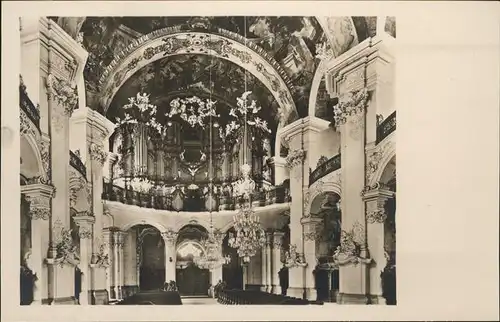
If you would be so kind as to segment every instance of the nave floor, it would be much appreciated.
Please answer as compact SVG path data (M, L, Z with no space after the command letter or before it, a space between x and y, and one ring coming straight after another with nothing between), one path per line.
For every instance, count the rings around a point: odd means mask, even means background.
M219 305L219 304L216 299L209 297L181 297L182 304L185 305Z

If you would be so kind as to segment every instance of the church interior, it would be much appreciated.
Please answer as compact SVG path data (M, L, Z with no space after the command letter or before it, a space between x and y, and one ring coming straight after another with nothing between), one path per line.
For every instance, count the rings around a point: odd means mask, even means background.
M265 304L353 304L396 305L396 173L394 81L396 26L395 17L306 17L236 16L188 17L20 17L21 60L19 84L21 144L20 305L66 305L187 304L195 302L224 305Z

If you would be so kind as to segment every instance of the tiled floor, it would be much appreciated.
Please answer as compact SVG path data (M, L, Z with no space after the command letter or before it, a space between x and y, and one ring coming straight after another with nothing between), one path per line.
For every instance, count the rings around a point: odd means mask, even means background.
M216 299L208 297L183 297L181 298L183 306L184 305L218 305Z

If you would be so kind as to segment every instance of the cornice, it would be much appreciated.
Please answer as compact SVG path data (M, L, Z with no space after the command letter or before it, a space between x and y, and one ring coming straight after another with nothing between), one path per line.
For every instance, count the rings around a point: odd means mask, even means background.
M295 136L303 130L316 133L326 130L329 126L329 122L320 118L313 116L307 116L307 117L297 120L278 130L278 135L283 142L288 142L291 138Z

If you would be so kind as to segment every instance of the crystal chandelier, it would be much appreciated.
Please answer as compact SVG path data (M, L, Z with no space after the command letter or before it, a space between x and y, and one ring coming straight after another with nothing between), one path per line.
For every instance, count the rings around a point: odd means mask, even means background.
M236 235L230 233L229 246L236 249L238 254L243 260L244 263L248 263L251 257L255 256L258 250L264 246L266 241L265 232L260 223L258 217L252 209L252 204L251 195L255 188L255 183L250 176L251 172L251 167L247 164L241 165L242 178L235 183L234 187L237 195L243 197L243 204L240 209L238 214L234 216L234 228L236 231ZM243 158L246 163L247 143L247 109L244 109L244 125ZM238 99L238 106L246 106L247 97L249 92L247 92L246 71L245 72L245 90L241 99ZM256 105L253 101L252 106ZM246 23L246 17L244 21Z
M201 242L205 252L194 258L194 262L199 268L211 270L221 267L221 266L230 262L230 256L223 256L222 251L222 241L223 235L219 233L214 232L212 216L213 188L213 159L212 155L213 147L213 139L212 135L214 124L212 124L212 116L216 116L209 113L209 138L210 142L209 169L209 199L210 207L209 205L210 221L210 230L207 238ZM211 68L210 71L210 83L212 83L211 78Z

